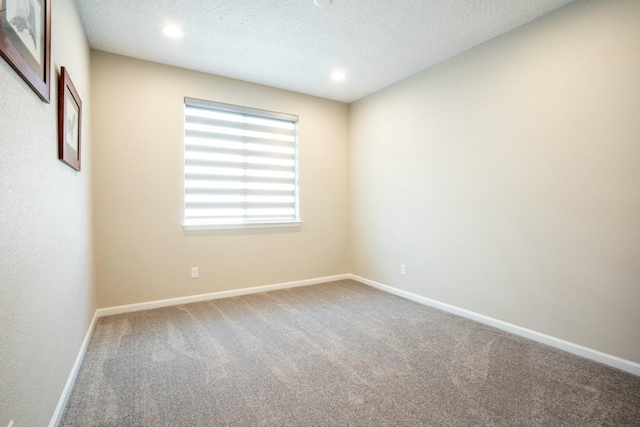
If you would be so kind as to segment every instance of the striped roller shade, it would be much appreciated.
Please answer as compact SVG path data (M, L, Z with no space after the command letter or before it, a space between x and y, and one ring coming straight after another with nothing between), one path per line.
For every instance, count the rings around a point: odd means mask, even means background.
M202 228L220 226L291 223L299 221L297 153L297 116L185 98L185 227Z

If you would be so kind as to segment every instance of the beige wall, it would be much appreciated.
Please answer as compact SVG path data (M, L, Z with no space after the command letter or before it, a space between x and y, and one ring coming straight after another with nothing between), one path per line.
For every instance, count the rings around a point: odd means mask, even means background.
M351 106L350 158L351 200L350 252L352 273L408 291L637 362L640 358L640 83L640 1L577 1L547 16L361 100ZM407 276L399 275L399 264L407 264Z
M348 273L347 237L348 209L347 167L348 107L344 104L262 86L96 51L92 51L93 136L95 157L94 176L96 267L99 307L106 307ZM185 96L299 115L301 214L304 224L299 228L185 232L182 227L183 207L183 100ZM193 265L199 267L200 279L190 280L190 269Z
M13 418L16 427L48 425L96 308L91 265L90 131L89 50L73 0L57 0L52 2L52 72L51 104L44 104L4 60L0 59L0 397L0 426L6 426ZM83 102L83 171L78 173L57 159L57 76L61 66L67 67Z

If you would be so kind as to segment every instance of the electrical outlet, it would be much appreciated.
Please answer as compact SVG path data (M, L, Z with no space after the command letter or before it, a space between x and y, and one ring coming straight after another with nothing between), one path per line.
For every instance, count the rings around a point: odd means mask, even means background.
M191 270L191 278L193 279L197 279L199 276L198 267L192 267Z
M406 275L406 265L402 264L400 267L400 274L402 275Z

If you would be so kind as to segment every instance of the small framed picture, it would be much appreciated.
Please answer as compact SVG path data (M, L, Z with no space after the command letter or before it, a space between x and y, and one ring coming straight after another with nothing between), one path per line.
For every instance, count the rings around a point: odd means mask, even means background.
M80 172L81 156L81 134L82 112L82 102L73 83L70 78L66 68L62 66L60 79L58 105L59 122L58 131L58 158L65 163L74 169Z
M0 54L44 102L50 103L50 83L51 9L50 0L0 0Z

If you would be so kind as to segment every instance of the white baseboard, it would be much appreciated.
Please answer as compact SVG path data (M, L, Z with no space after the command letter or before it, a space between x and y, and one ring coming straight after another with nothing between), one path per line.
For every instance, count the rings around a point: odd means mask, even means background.
M338 275L305 280L268 285L225 291L168 299L152 301L134 304L98 309L97 312L98 317L102 317L111 315L138 311L197 302L237 296L270 291L311 285L340 280L349 279L349 274Z
M488 325L559 349L627 372L640 377L640 364L589 348L522 327L490 317L434 300L386 285L349 273L351 279L401 297L444 311Z
M57 405L48 427L57 427L60 421L69 398L86 352L87 347L93 332L98 316L96 311L91 321L75 361Z

